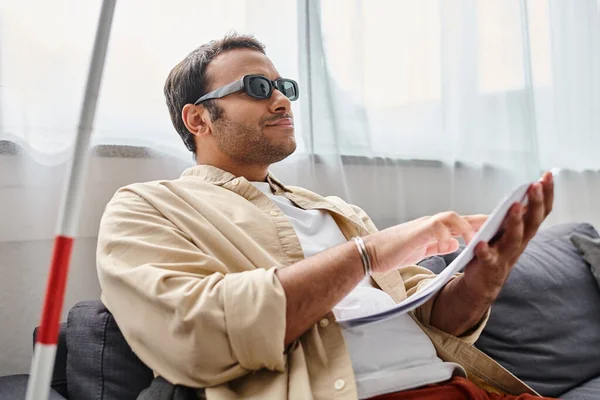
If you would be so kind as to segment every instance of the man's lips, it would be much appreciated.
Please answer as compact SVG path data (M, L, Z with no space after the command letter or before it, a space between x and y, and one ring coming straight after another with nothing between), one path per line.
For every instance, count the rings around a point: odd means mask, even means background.
M282 118L272 123L267 124L267 126L288 126L293 127L293 120L290 118Z

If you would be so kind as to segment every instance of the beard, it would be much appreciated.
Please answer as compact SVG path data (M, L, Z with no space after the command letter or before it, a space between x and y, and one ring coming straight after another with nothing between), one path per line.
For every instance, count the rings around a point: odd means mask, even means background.
M271 141L264 133L264 128L266 123L273 120L266 118L259 122L258 126L254 127L237 122L229 119L222 114L218 119L213 120L213 136L219 149L226 155L237 163L245 165L269 165L281 161L293 153L296 148L296 144L294 140L289 141L275 142Z

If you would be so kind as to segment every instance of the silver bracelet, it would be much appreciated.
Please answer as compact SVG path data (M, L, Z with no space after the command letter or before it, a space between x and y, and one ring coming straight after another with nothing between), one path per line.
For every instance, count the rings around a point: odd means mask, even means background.
M367 251L365 243L361 237L354 237L352 238L356 245L360 255L363 265L365 276L371 276L372 270L371 261Z

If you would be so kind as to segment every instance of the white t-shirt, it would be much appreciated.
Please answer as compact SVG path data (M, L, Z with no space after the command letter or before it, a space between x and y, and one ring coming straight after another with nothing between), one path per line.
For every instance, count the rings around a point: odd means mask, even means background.
M464 370L457 364L444 362L437 357L435 348L429 338L408 315L406 314L363 326L350 328L342 326L342 331L351 358L357 386L359 398L364 399L382 394L406 390L450 379L454 375L466 376ZM328 212L320 210L305 210L296 206L284 196L277 196L272 193L269 184L265 182L250 182L269 197L292 222L306 258L347 241L332 217ZM334 307L333 312L337 319L362 316L392 307L395 303L387 293L372 286L369 279L365 278L339 303ZM394 347L391 343L398 343Z

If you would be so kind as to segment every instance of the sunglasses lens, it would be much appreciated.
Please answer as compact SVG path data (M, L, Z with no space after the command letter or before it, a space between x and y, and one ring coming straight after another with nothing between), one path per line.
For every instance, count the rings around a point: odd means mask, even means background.
M261 77L251 77L248 82L249 90L251 95L257 98L265 99L269 97L271 90L271 86L270 82L266 79Z
M288 98L293 101L297 99L298 95L296 86L294 82L290 80L280 80L278 83L278 89Z

